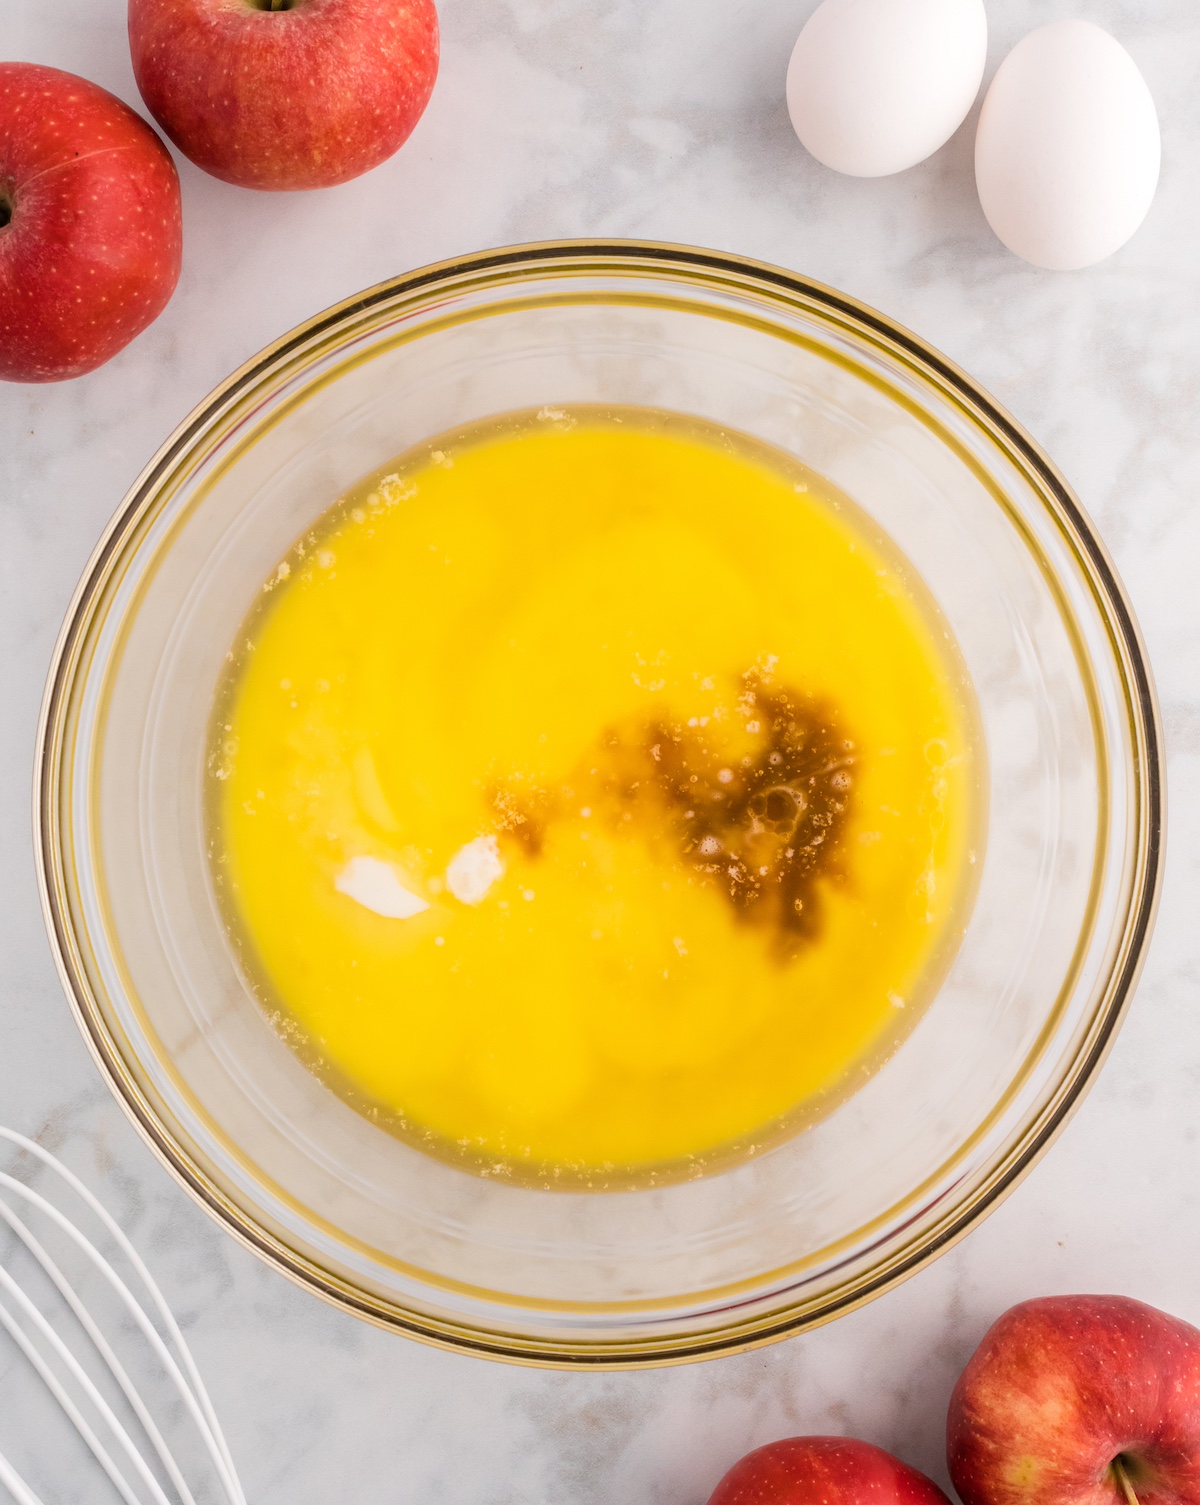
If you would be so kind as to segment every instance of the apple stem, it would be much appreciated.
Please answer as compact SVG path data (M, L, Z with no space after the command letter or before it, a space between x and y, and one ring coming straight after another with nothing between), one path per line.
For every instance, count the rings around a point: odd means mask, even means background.
M1121 1458L1117 1456L1112 1461L1110 1466L1126 1505L1139 1505L1138 1499Z
M11 203L5 195L0 194L0 229L4 228L11 222L12 216L12 208Z

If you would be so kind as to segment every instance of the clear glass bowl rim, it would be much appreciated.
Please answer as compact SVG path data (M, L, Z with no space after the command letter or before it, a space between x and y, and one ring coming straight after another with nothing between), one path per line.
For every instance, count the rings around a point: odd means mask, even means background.
M671 1364L748 1349L828 1322L902 1282L954 1244L1013 1190L1061 1132L1102 1066L1129 1007L1151 934L1162 885L1165 783L1160 715L1144 642L1116 570L1075 494L1041 447L987 392L931 345L886 316L841 292L782 268L734 255L671 243L612 239L551 241L517 245L435 263L393 278L333 306L290 331L236 370L184 419L136 479L98 542L70 602L51 661L38 728L34 784L35 859L43 912L56 965L77 1023L110 1089L148 1146L182 1187L242 1243L298 1284L362 1318L435 1345L526 1364L603 1368ZM320 1269L235 1206L181 1141L131 1075L86 973L75 939L62 837L64 755L72 723L70 711L107 578L154 506L160 483L184 458L204 455L207 434L246 391L296 369L395 303L427 308L482 277L490 289L519 286L527 274L658 274L712 290L731 287L764 303L803 309L888 352L912 376L950 400L1024 471L1083 562L1126 691L1137 841L1122 929L1102 1008L1050 1103L1040 1105L1020 1127L1018 1141L976 1184L974 1194L896 1260L881 1254L875 1271L814 1309L776 1311L747 1324L731 1309L729 1328L630 1351L570 1344L557 1351L405 1311Z

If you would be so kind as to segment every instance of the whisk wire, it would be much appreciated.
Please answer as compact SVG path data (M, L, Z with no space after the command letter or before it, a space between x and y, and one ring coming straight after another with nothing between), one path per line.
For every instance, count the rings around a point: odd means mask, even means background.
M54 1170L81 1198L108 1231L138 1275L186 1373L186 1377L153 1322L124 1281L94 1245L53 1203L12 1175L0 1171L0 1185L39 1210L67 1235L110 1285L147 1341L189 1414L231 1505L245 1505L245 1497L210 1399L178 1325L153 1277L120 1227L89 1189L51 1153L25 1136L0 1125L0 1138L17 1145ZM48 1276L88 1335L138 1419L183 1505L195 1505L194 1497L143 1401L75 1290L20 1216L0 1197L0 1215ZM172 1505L161 1485L97 1387L48 1322L7 1272L0 1268L0 1287L12 1297L100 1414L154 1498L155 1505ZM9 1309L0 1302L0 1322L51 1391L127 1505L143 1504L54 1372ZM0 1482L19 1505L41 1505L36 1496L8 1461L0 1454Z
M18 1505L42 1505L42 1501L33 1492L4 1456L0 1453L0 1484L3 1484Z
M118 1468L111 1456L50 1367L5 1305L0 1301L0 1323L20 1349L60 1405L95 1458L127 1505L141 1505L140 1500ZM42 1320L42 1327L48 1329L49 1325ZM113 1417L113 1425L119 1429L119 1425ZM40 1319L41 1314L32 1309Z
M52 1204L29 1187L4 1172L0 1172L0 1185L28 1200L59 1226L94 1264L118 1295L155 1353L195 1423L226 1490L235 1505L245 1505L244 1497L229 1469L193 1392L184 1379L178 1365L157 1331L122 1279L88 1239Z
M178 1350L193 1391L207 1422L207 1430L221 1456L223 1481L235 1505L246 1505L230 1452L198 1369L171 1310L140 1255L114 1218L83 1182L55 1156L34 1141L16 1131L0 1126L0 1137L18 1145L50 1167L76 1192L103 1224L138 1274L159 1316ZM108 1272L116 1280L115 1272Z
M8 1224L57 1289L103 1359L118 1386L136 1416L169 1478L181 1497L182 1505L196 1505L194 1498L149 1411L111 1347L73 1288L39 1241L28 1227L4 1201L0 1198L0 1218Z

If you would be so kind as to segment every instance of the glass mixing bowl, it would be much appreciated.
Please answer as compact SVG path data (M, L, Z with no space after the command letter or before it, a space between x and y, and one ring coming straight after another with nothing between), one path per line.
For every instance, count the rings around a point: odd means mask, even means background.
M140 477L98 548L74 600L53 663L41 729L37 823L44 906L63 978L92 1051L124 1108L178 1179L240 1239L307 1287L365 1317L435 1342L523 1361L604 1365L673 1361L748 1346L828 1319L883 1291L947 1247L1009 1190L1059 1129L1100 1065L1132 993L1161 881L1161 736L1143 646L1110 562L1071 492L1035 443L967 377L909 333L844 296L780 270L713 253L634 242L517 247L444 264L390 281L311 320L234 374L178 429ZM419 1153L357 1114L306 1069L271 1026L238 969L210 884L202 790L207 715L226 654L260 586L294 539L351 484L420 440L498 412L561 403L641 404L693 414L748 433L795 455L863 507L909 558L950 623L978 694L988 766L988 828L977 900L958 955L932 1003L893 1057L829 1116L757 1159L682 1185L604 1193L544 1191L486 1180Z

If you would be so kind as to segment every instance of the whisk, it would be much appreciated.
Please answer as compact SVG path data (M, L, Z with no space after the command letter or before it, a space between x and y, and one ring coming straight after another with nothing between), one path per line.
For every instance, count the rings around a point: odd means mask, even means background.
M245 1505L245 1498L213 1407L178 1325L150 1272L116 1221L78 1177L45 1148L20 1133L0 1126L0 1137L48 1166L83 1203L130 1267L149 1299L143 1306L124 1279L87 1236L51 1200L12 1175L0 1170L0 1224L8 1226L62 1300L58 1310L82 1350L81 1331L90 1346L88 1358L95 1368L97 1354L111 1378L108 1399L57 1327L50 1321L9 1269L0 1264L0 1326L28 1361L62 1409L126 1505L198 1505L183 1470L167 1444L151 1410L77 1290L14 1206L23 1203L67 1239L83 1258L83 1266L98 1272L136 1329L194 1427L220 1492L215 1494L207 1469L202 1495L234 1505ZM0 1450L0 1482L18 1505L43 1504ZM111 1386L118 1390L137 1425L125 1425L110 1402L122 1406Z

